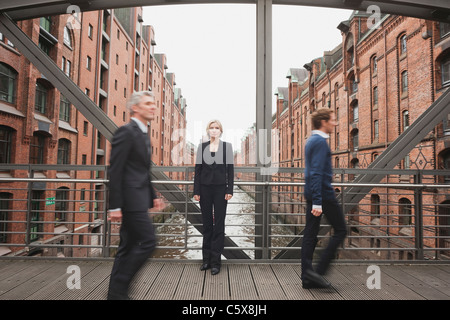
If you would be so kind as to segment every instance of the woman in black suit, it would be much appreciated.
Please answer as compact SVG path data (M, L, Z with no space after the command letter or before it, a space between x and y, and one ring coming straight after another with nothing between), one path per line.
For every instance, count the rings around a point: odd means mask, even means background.
M198 148L195 168L194 187L194 200L199 201L202 213L203 227L203 244L202 248L203 262L201 269L202 271L211 268L211 274L214 275L220 273L221 261L221 255L224 247L225 225L225 221L227 201L231 199L233 194L234 175L233 150L231 144L220 140L223 130L221 123L217 120L213 120L208 123L206 131L210 140L200 144Z

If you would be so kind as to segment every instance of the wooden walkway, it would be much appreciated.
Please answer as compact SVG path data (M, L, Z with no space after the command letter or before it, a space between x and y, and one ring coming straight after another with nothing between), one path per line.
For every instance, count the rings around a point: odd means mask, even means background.
M299 264L267 263L242 263L224 262L220 274L212 277L209 271L203 272L199 270L200 263L189 261L153 261L148 262L136 277L132 285L130 295L133 300L288 300L450 300L450 265L431 264L425 265L380 265L380 289L369 289L366 284L368 278L373 274L367 272L368 264L338 264L332 265L330 272L326 277L333 285L333 289L302 289ZM25 260L19 259L6 260L0 259L0 300L104 300L106 296L110 272L112 267L112 260L52 260L41 259ZM75 281L76 273L67 268L74 266L79 268L81 279L78 290ZM69 289L71 285L76 287Z

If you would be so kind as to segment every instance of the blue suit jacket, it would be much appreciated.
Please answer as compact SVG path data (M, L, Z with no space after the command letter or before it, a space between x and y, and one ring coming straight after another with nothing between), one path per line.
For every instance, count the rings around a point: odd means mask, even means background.
M307 200L312 202L313 205L322 205L322 201L332 200L336 199L335 192L331 184L332 180L331 151L325 138L317 134L313 134L308 139L305 148L305 188L304 192Z

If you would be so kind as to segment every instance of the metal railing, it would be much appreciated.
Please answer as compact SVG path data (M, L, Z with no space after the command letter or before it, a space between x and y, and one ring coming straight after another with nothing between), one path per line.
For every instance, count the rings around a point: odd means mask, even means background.
M120 224L107 221L107 166L1 165L0 170L0 257L19 256L113 257L119 240L118 235ZM338 259L354 261L372 260L413 261L447 260L450 256L450 185L448 181L450 171L436 170L377 170L372 173L386 175L382 182L374 185L364 185L372 188L359 203L341 203L348 227L348 235L338 254ZM303 168L277 168L277 172L267 181L256 181L260 170L255 167L243 167L235 166L235 194L228 204L226 226L225 258L232 259L239 253L241 258L299 262L306 203L303 197ZM201 259L202 227L199 205L192 198L194 167L153 167L154 171L162 174L168 179L152 181L164 199L170 199L164 212L150 212L159 239L154 258ZM368 169L336 169L334 186L341 201L351 186L362 186L352 182L356 175L371 173ZM317 247L319 252L332 232L324 217ZM171 186L166 191L162 186Z

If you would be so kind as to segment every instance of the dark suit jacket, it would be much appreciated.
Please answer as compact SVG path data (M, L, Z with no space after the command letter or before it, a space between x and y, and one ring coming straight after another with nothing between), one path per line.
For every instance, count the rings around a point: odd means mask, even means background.
M228 194L233 194L234 176L234 158L232 146L230 143L220 141L218 151L213 154L212 155L209 148L210 140L199 145L197 152L197 155L195 167L194 188L194 195L200 195L200 185L227 185L226 192Z
M151 163L150 152L147 147L145 135L135 121L131 120L131 122L119 128L115 133L113 137L109 172L109 209L120 208L125 212L147 212L149 208L153 208L153 201L157 196L151 183L150 174L150 167Z

